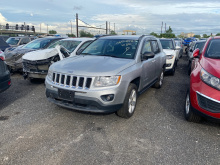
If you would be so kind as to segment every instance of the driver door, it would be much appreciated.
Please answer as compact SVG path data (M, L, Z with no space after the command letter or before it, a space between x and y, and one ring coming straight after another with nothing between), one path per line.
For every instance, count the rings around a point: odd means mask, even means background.
M154 58L150 58L146 60L142 60L142 75L141 73L142 81L142 88L146 87L151 84L154 80L155 72L155 56ZM153 52L152 46L150 40L146 40L143 45L141 54L143 55L146 52Z

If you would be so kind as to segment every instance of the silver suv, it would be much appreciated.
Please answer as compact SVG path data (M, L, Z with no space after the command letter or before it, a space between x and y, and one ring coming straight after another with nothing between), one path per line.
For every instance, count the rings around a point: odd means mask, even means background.
M133 35L131 36L108 36L100 38L91 43L80 55L68 58L53 64L50 68L45 82L46 86L46 95L49 101L61 106L81 111L104 113L116 112L121 117L128 118L132 116L135 110L138 94L142 93L148 88L154 85L156 88L160 88L163 82L164 72L166 64L166 56L158 39L152 36L139 36Z

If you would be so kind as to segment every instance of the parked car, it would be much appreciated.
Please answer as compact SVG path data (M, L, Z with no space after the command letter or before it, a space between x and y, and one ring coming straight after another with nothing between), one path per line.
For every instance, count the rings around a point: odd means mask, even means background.
M128 118L132 116L135 110L137 101L137 96L153 85L157 88L161 87L163 83L164 73L166 62L166 56L158 39L152 36L123 35L121 36L111 36L101 37L90 44L80 55L71 57L55 63L50 66L48 74L45 81L46 87L46 95L49 101L61 106L81 111L101 113L107 113L116 112L121 117Z
M7 43L12 47L16 47L20 45L24 45L37 38L35 37L21 36L23 37L11 37L6 40Z
M188 46L193 40L194 42L194 38L186 38L183 42L184 46Z
M27 53L22 57L23 61L23 68L24 78L28 78L31 80L34 78L45 78L48 72L49 66L53 63L62 60L67 57L73 56L77 54L77 51L82 50L91 43L94 39L92 38L69 38L67 39L63 39L56 42L50 46L46 49L42 50L39 50L32 52ZM62 46L58 48L54 48L58 45Z
M0 93L4 91L10 87L11 85L10 73L7 67L7 66L4 61L5 59L4 55L0 50Z
M182 42L179 40L173 40L175 41L175 45L179 47L178 59L179 57L180 59L183 55L183 50L184 48Z
M178 60L179 60L179 55L180 47L175 45L175 43L173 39L160 39L160 41L162 45L163 50L166 54L166 70L164 71L171 73L173 76L175 73L175 72Z
M208 39L206 43L202 52L198 49L194 50L193 57L194 55L194 59L192 63L192 72L190 76L190 87L187 92L185 104L185 108L184 112L186 120L196 122L200 122L203 117L213 119L219 121L220 117L220 60L220 37L213 37Z
M10 47L10 45L8 45L1 37L0 40L0 49L3 51L5 51L6 48Z
M50 45L59 40L64 38L56 37L48 37L46 38L42 38L34 40L31 42L22 47L14 49L15 50L5 52L5 56L6 58L5 60L7 64L10 69L10 70L14 70L14 71L18 70L22 71L23 69L22 60L22 56L26 53L33 51L35 51L41 49L45 49L49 47Z
M5 41L10 37L6 35L0 35L0 39L1 38Z
M202 52L204 45L206 41L207 40L201 40L199 41L193 41L189 48L188 57L188 75L190 75L191 71L191 65L193 58L193 51L198 48L200 49L200 54Z

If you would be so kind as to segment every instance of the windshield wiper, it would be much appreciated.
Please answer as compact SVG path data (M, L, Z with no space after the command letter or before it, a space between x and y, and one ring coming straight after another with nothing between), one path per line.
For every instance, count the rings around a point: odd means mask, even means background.
M113 55L103 54L105 55L98 55L100 56L104 56L111 57L120 58L120 57Z
M87 53L81 53L81 55L91 55L93 54Z

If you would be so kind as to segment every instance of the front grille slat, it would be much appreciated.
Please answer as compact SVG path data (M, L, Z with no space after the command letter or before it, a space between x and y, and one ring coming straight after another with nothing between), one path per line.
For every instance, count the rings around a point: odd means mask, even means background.
M52 78L52 82L57 85L68 88L72 87L70 88L82 89L86 89L86 90L90 89L93 79L93 78L90 77L78 76L66 74L64 74L53 72Z
M198 102L200 107L208 111L215 113L219 113L220 111L220 103L217 102L207 98L203 96L198 93L197 92L197 96Z

